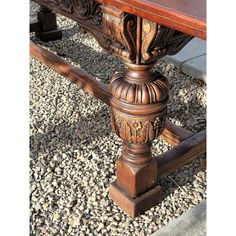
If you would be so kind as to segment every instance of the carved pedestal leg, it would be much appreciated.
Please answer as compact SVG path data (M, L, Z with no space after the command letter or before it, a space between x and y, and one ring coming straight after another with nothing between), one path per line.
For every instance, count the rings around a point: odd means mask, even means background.
M117 181L110 186L110 195L113 200L130 215L134 217L155 205L161 200L161 189L157 182L157 176L162 176L166 173L169 165L173 169L192 158L198 153L202 152L204 147L204 138L192 139L186 141L190 148L184 143L172 153L184 156L184 158L177 159L170 157L171 163L163 162L158 174L158 160L151 157L151 142L163 132L167 108L168 92L168 85L166 80L162 75L152 71L153 64L163 56L177 54L193 37L143 18L132 15L113 7L92 1L88 4L84 1L77 1L76 5L63 1L57 1L67 13L78 17L78 22L89 32L94 34L103 48L121 58L126 64L128 68L125 72L119 72L114 75L110 85L110 97L105 85L98 86L98 82L82 72L68 64L56 56L44 51L31 44L31 50L37 58L47 63L63 75L69 78L91 94L95 95L111 105L112 128L123 141L123 151L117 163ZM38 14L38 19L41 24L34 24L31 28L41 40L47 41L61 38L61 32L56 29L56 15L43 6ZM167 131L163 135L173 143L177 143L182 139L193 135L188 132L171 132ZM193 143L198 144L197 150L192 148Z
M124 73L116 73L111 81L110 88L111 97L110 101L111 105L112 127L118 136L123 139L123 148L121 156L117 162L117 181L110 186L110 195L113 200L130 215L134 217L155 205L161 200L161 189L157 183L157 167L156 162L151 155L151 142L161 134L164 126L167 108L168 92L168 87L167 80L161 75L156 72L151 71L151 65L134 65L128 64L128 70Z
M46 42L61 39L62 37L62 31L57 29L56 14L54 13L49 9L43 6L41 6L37 16L38 20L40 24L40 29L35 32L36 37L37 37L41 40Z

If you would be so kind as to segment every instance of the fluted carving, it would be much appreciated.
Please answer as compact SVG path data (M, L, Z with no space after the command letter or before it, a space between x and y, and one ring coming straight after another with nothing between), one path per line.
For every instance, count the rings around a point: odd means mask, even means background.
M151 81L147 83L141 84L129 82L123 79L124 77L124 72L120 72L115 74L111 82L111 91L110 91L112 96L123 101L134 104L150 104L162 101L166 99L168 92L168 86L166 78L162 76L157 72L154 76L160 78L157 80Z

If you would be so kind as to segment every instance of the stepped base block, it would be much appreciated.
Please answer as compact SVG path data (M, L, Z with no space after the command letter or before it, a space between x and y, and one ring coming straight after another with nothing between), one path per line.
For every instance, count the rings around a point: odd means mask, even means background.
M148 210L162 201L162 191L160 186L157 186L143 194L138 197L134 199L132 198L119 187L116 183L117 182L114 182L110 185L109 190L109 194L112 200L123 210L130 216L134 218Z
M41 32L41 31L35 33L35 36L41 40L42 41L47 42L51 41L58 40L62 39L62 31L57 29L55 30L45 32Z

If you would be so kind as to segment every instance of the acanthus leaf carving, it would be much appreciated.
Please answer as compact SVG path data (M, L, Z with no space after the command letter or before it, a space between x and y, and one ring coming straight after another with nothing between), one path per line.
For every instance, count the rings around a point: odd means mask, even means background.
M104 46L107 50L114 53L125 61L129 63L144 65L153 63L166 55L178 53L177 52L181 49L194 37L188 35L164 26L158 24L145 19L137 20L137 17L130 14L125 13L117 9L112 8L113 12L117 12L113 15L109 12L111 11L106 12L106 9L103 15L105 31L109 36L108 38L109 46ZM138 29L141 29L141 34L139 37Z
M145 19L124 12L114 7L112 7L99 3L94 0L34 0L37 2L44 2L72 15L84 29L92 33L96 38L102 47L108 51L120 57L126 62L141 65L145 65L154 63L163 56L170 54L174 54L184 47L193 37L188 35Z
M141 55L142 55L141 62L145 64L146 63L150 63L159 59L166 55L170 55L175 54L185 46L193 37L188 35L172 29L158 24L144 19L143 22L142 40Z
M105 35L103 35L101 45L102 46L109 51L120 57L126 61L130 62L130 61L134 60L135 56L136 38L136 17L132 15L125 13L120 10L113 7L111 10L108 6L103 6L103 21L104 31ZM103 37L107 39L108 40L104 40Z
M123 120L119 115L115 115L112 126L115 127L115 131L122 139L127 141L131 143L140 144L148 143L148 142L152 141L160 135L164 127L165 120L165 116L161 117L157 117L155 121L153 122L149 121L145 121L129 120L131 121Z
M149 130L148 132L149 128L146 122L145 123L141 132L141 142L143 143L147 143L149 138L147 134L149 133Z
M132 139L131 128L129 124L128 125L127 121L125 121L123 122L124 126L124 134L125 132L124 138L130 142Z
M147 125L149 129L147 130L149 131L148 134L149 140L152 141L155 139L155 133L156 131L154 126L150 121L146 121Z
M135 60L136 44L136 29L137 25L136 21L136 17L129 14L126 14L122 21L122 25L123 39L127 47L128 57L127 57L130 61L134 61Z

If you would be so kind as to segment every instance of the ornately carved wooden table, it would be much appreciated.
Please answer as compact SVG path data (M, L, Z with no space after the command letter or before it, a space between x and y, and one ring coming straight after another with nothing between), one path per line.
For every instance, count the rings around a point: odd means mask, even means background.
M65 76L89 93L95 96L110 105L112 129L123 141L123 151L117 162L117 180L110 185L109 193L111 198L125 211L131 216L135 217L147 210L161 201L161 189L158 183L159 179L164 177L194 159L205 153L206 141L205 131L196 134L173 125L166 119L168 95L168 82L165 77L152 69L155 62L164 56L170 54L174 54L181 50L194 36L205 39L206 33L205 0L76 0L33 0L41 5L38 15L38 21L30 24L30 31L36 33L36 37L44 41L56 40L62 37L61 31L57 29L55 12L60 13L78 22L81 27L92 34L103 48L121 58L127 67L127 71L120 71L114 74L109 86L100 83L84 72L68 63L56 55L38 46L31 42L30 49L31 55ZM175 144L174 148L159 156L151 157L151 142L160 135L170 143Z

